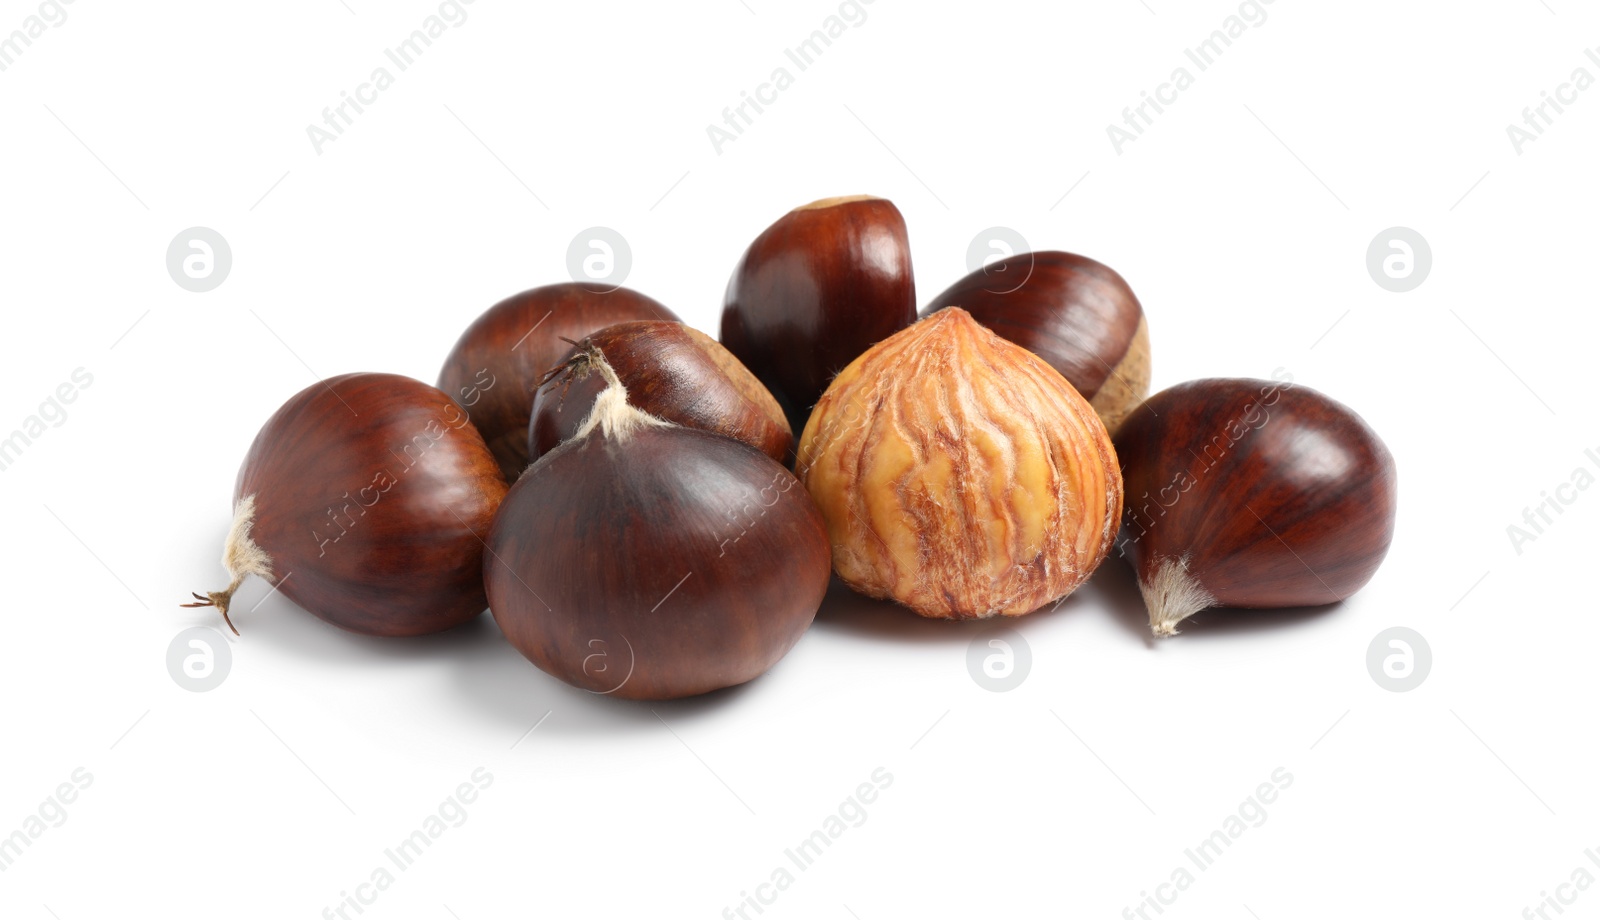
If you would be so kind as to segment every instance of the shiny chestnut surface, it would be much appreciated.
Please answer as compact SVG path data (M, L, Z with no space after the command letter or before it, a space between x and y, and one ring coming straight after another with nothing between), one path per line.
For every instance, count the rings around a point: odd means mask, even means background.
M734 270L727 289L719 340L774 392L798 432L833 376L868 348L912 323L917 314L907 231L903 217L892 203L878 197L826 199L791 211L756 238Z
M789 470L750 446L719 435L676 426L643 427L621 440L596 430L561 445L532 466L512 488L492 531L483 573L492 612L510 642L544 671L590 692L632 699L671 699L747 682L768 670L800 639L820 605L829 581L829 547L821 515Z
M301 607L342 628L371 635L410 636L443 630L479 615L487 605L481 579L483 547L479 537L486 534L507 488L492 455L460 407L442 392L410 377L358 372L311 385L284 404L260 430L238 474L234 500L254 494L257 514L250 536L271 556L278 590Z
M1220 606L1261 608L1318 605L1346 598L1368 582L1387 553L1395 527L1397 479L1393 456L1371 428L1350 408L1314 390L1285 382L1244 379L1203 379L1182 384L1154 395L1124 423L1113 440L1124 472L1126 497L1119 547L1145 583L1161 560L1187 559L1187 571Z
M562 362L574 341L609 325L630 320L679 320L677 314L653 299L624 287L600 294L579 283L560 283L527 290L495 304L468 327L447 357L437 385L466 409L500 464L505 480L513 482L527 466L528 425L536 388L543 376Z

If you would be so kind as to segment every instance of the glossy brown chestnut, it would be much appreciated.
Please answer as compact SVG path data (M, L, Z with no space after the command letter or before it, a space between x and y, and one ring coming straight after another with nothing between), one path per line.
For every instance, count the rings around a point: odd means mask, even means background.
M822 517L792 474L768 456L737 440L661 421L632 408L602 358L594 366L611 386L598 398L594 412L578 433L536 462L513 486L490 534L484 574L491 610L510 642L541 669L583 690L633 699L665 699L689 696L749 681L772 667L798 640L813 619L827 589L831 564Z
M552 372L536 393L529 432L529 457L534 461L574 434L591 413L596 399L607 384L603 376L591 370L595 356L603 357L627 390L629 404L642 411L681 426L704 430L741 440L780 462L787 462L794 439L783 412L771 394L732 354L704 333L681 323L666 321L635 321L610 326L580 341L562 366Z
M487 604L482 582L482 541L507 488L491 453L461 408L439 389L403 376L359 372L316 383L291 398L261 427L236 480L234 517L223 559L233 583L187 606L216 606L228 621L229 600L247 575L257 574L298 605L330 623L355 632L383 636L412 636L447 629L479 615Z
M1061 373L1089 402L1113 434L1126 415L1148 395L1151 376L1149 336L1142 306L1127 283L1116 271L1092 259L1058 250L1018 254L988 265L964 277L934 299L922 313L923 317L946 307L959 306L997 334L1032 351Z
M917 314L907 231L902 215L890 201L868 196L824 199L791 211L757 237L735 268L727 289L719 336L722 343L769 387L788 413L792 428L798 432L833 376L870 347L910 324Z
M1367 583L1385 557L1394 531L1397 481L1393 456L1371 428L1350 408L1286 378L1273 380L1209 379L1188 382L1154 395L1122 425L1113 441L1124 468L1126 500L1118 546L1135 569L1156 636L1172 635L1179 621L1210 606L1260 608L1320 605L1346 598Z
M465 408L495 455L507 482L515 480L527 466L528 425L535 392L540 380L568 354L571 342L614 323L632 320L679 320L671 310L649 297L622 287L602 293L578 283L560 283L528 290L497 303L470 325L450 352L441 371L438 386Z

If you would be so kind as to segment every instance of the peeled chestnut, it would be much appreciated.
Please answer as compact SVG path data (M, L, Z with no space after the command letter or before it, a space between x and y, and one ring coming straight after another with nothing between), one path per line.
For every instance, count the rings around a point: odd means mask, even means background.
M774 392L797 430L834 375L868 348L912 323L917 313L907 231L903 217L891 201L866 195L825 199L797 208L778 220L752 242L735 269L727 288L719 338L722 343Z
M1063 377L1033 353L990 332L959 307L938 312L871 348L838 375L815 409L803 433L797 459L798 474L826 518L837 573L847 585L869 596L892 599L927 617L963 619L1025 614L1073 591L1102 562L1111 547L1122 502L1122 484L1110 438L1089 405Z
M1368 582L1386 555L1393 534L1396 511L1396 471L1392 455L1372 429L1352 409L1285 376L1275 380L1209 379L1188 382L1156 394L1119 429L1114 442L1123 464L1127 498L1118 549L1134 566L1155 636L1173 635L1179 622L1207 607L1275 608L1327 604L1348 597Z
M529 432L529 456L534 461L574 434L588 417L607 380L591 370L597 358L603 358L627 390L630 404L644 412L685 427L701 429L743 441L780 462L787 462L794 438L780 406L762 384L722 346L695 328L672 321L635 321L610 326L581 340L563 364L550 372L535 395Z
M235 516L225 544L223 563L232 579L228 587L183 606L218 608L229 626L229 600L248 575L259 575L298 605L330 623L355 632L381 636L413 636L447 629L479 615L487 604L482 582L482 540L507 489L492 454L462 409L443 392L416 380L391 374L356 373L316 383L292 397L262 427L243 462L234 492Z
M594 354L589 368L608 383L579 431L535 463L512 487L491 531L483 575L492 613L512 645L543 670L579 688L631 699L667 699L694 695L748 681L767 671L799 640L821 604L829 579L828 541L821 517L790 471L758 450L727 437L666 422L630 406L626 389L601 354Z
M1125 280L1114 270L1092 259L1058 250L1017 254L970 273L934 299L921 315L925 316L948 306L960 306L987 328L1037 354L1063 375L1094 407L1109 431L1115 432L1122 419L1148 395L1151 376L1149 336L1142 306Z
M676 314L653 299L623 287L600 293L578 283L560 283L528 290L497 303L471 324L452 349L440 373L438 386L465 408L497 459L506 481L514 481L527 466L529 416L539 381L566 356L571 342L609 325L630 320L679 320Z

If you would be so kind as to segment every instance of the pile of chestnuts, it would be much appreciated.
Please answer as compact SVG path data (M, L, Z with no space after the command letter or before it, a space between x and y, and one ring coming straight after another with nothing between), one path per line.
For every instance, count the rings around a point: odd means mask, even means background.
M378 636L413 636L449 629L489 610L510 643L542 670L586 691L632 699L673 699L743 683L769 670L808 629L834 576L857 592L894 601L924 617L959 620L1030 614L1072 593L1115 551L1132 565L1157 637L1204 608L1317 606L1346 598L1372 578L1392 539L1396 508L1395 460L1355 411L1288 378L1192 380L1150 396L1151 346L1145 311L1122 275L1088 257L1052 251L1019 254L970 272L918 311L905 220L889 200L856 196L822 200L787 213L754 240L733 269L715 341L647 295L574 283L538 287L497 303L470 325L447 357L436 387L394 374L356 373L321 381L291 398L262 427L240 468L223 559L231 583L184 606L217 608L231 629L230 601L247 576L257 575L310 613L347 630Z

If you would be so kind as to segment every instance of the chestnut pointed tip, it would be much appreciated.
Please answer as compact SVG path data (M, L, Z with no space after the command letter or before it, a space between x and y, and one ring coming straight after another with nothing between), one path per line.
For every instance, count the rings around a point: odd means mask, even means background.
M1154 572L1148 579L1141 579L1139 585L1148 613L1152 634L1158 639L1177 635L1177 625L1199 611L1217 605L1217 601L1188 569L1189 558L1185 556L1177 559L1168 558L1156 560Z

